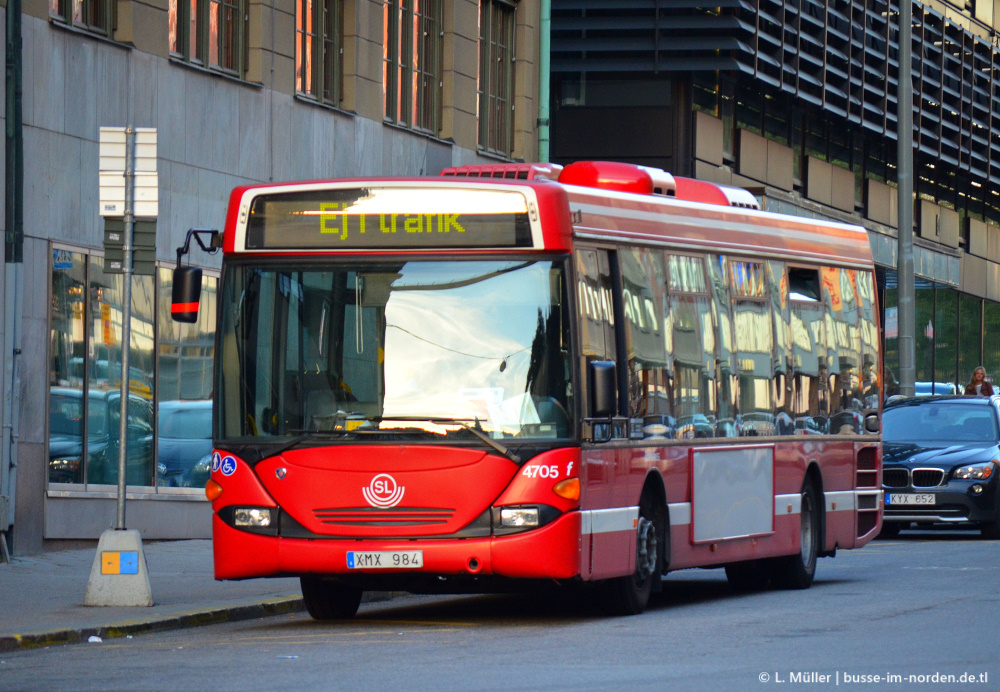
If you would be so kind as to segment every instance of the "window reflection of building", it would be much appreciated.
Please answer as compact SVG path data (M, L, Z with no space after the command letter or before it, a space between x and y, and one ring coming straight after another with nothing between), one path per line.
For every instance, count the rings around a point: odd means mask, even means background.
M770 291L775 346L773 372L773 396L776 433L781 434L791 434L794 428L793 419L790 413L790 404L792 389L790 370L790 346L789 341L790 319L788 279L784 263L770 260L767 264L767 273Z
M674 347L674 370L675 376L674 409L677 420L677 436L682 438L695 437L712 437L716 435L717 413L714 358L715 339L703 260L701 258L681 255L671 255L669 263L670 293L669 299L672 325L672 340Z
M50 314L49 483L117 485L120 399L123 276L104 273L104 258L56 248L53 252ZM181 398L178 372L182 370L181 358L171 365L170 354L183 352L179 345L163 334L159 334L162 358L157 365L157 324L168 334L176 324L170 318L170 272L162 269L157 283L152 276L132 276L130 367L127 378L128 404L126 468L128 484L149 486L157 484L154 431L154 399ZM207 277L205 282L213 287L202 292L202 311L197 329L206 350L196 366L187 366L193 377L203 383L196 395L204 397L211 391L212 343L214 336L214 278ZM174 384L157 393L158 380ZM191 459L191 467L200 460Z
M754 435L773 435L772 372L772 353L773 345L772 322L766 295L763 264L756 262L730 261L731 288L733 295L733 321L737 362L739 367L740 387L741 434Z
M670 416L670 400L673 383L669 366L672 356L665 337L667 308L666 303L666 274L662 252L653 250L633 249L621 252L623 295L623 311L626 322L629 388L629 413L631 417Z
M607 253L603 251L584 249L576 253L577 297L580 326L581 372L586 373L588 362L616 359L614 332L614 325L611 276ZM585 377L582 382L584 402L589 401L589 394L586 390L587 385Z
M861 388L860 375L862 364L859 359L862 354L859 321L859 302L856 290L856 278L852 271L836 268L823 268L824 301L827 311L828 341L830 358L828 364L830 380L830 433L860 433L863 392Z

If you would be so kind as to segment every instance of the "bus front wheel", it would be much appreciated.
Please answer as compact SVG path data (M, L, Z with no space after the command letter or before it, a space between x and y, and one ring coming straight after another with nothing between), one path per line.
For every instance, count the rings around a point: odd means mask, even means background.
M351 619L356 614L360 604L362 595L361 589L343 584L339 582L312 576L302 576L300 580L304 604L311 617L317 620L328 620Z
M611 612L620 615L633 615L641 613L646 608L657 581L660 580L666 555L666 520L665 509L659 511L651 493L645 492L640 502L636 539L636 565L633 574L612 580L608 585L609 596L608 605Z
M811 585L814 577L819 548L821 541L819 495L811 478L807 476L803 483L801 494L801 516L800 553L774 559L772 563L771 580L776 587L787 589L805 589Z

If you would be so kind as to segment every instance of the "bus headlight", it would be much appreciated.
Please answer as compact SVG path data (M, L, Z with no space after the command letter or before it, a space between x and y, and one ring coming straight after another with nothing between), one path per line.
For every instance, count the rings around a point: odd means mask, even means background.
M236 508L233 515L234 525L238 527L259 528L266 528L271 526L271 510L268 508Z
M517 508L502 508L500 512L501 526L511 528L526 528L537 527L539 524L539 512L537 507L521 507Z

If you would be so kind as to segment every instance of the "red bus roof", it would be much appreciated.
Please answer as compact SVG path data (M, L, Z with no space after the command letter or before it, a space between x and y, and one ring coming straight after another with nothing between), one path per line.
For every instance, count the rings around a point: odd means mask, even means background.
M236 252L236 229L246 224L250 201L257 195L351 186L428 189L466 188L518 191L525 195L535 234L532 250L570 251L573 237L650 243L738 255L765 256L862 267L873 266L867 232L859 226L809 218L759 211L754 195L745 190L672 175L662 170L618 162L576 162L563 167L553 164L496 164L447 168L439 177L380 178L271 184L236 188L231 195L224 249L229 253ZM437 252L458 250L454 247L427 247ZM299 249L278 254L300 254ZM330 252L346 252L331 246Z

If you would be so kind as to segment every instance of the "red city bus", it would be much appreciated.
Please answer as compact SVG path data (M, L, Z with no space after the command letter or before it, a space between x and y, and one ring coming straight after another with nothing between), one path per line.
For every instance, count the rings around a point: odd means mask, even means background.
M873 266L867 233L861 227L762 212L750 193L622 163L580 162L565 166L531 164L458 167L431 178L360 179L249 186L233 190L225 231L211 241L225 250L218 308L213 464L210 482L216 579L299 575L306 607L315 619L352 618L365 590L461 593L550 585L593 585L613 612L640 613L669 570L722 566L735 588L808 588L818 557L865 545L881 528L879 334ZM197 307L198 270L181 267L175 285L175 317L191 320Z

